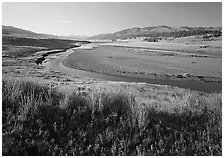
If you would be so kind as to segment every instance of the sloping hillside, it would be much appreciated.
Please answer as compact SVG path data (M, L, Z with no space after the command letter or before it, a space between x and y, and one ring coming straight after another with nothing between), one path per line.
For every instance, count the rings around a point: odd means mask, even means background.
M37 33L27 30L11 26L8 26L2 25L2 36L5 37L5 36L10 37L18 37L29 38L44 39L53 38L57 39L61 39L78 40L82 40L88 37L86 36L80 36L76 35L66 36L61 36L53 35L49 34Z
M2 45L24 46L26 46L45 47L50 49L61 48L68 48L72 46L76 43L90 43L87 41L81 41L75 40L61 39L60 36L58 36L47 34L42 34L36 33L31 31L18 28L11 26L6 26L2 25ZM64 38L67 36L63 36Z
M43 34L37 33L27 30L11 26L6 26L2 25L2 36L5 37L3 36L17 37L32 38L58 38L57 36L48 34Z
M2 29L2 34L5 35L14 35L14 36L18 35L22 35L23 34L24 35L31 36L35 36L38 34L31 31L26 30L17 28L10 26L4 26L3 24Z
M16 57L22 57L31 55L37 51L53 49L67 49L73 47L82 43L91 43L87 41L74 40L66 39L62 39L57 36L46 34L40 34L30 31L10 26L2 26L2 51L3 56Z
M129 29L122 30L114 33L104 34L93 36L86 39L92 40L96 39L97 40L102 40L111 39L109 40L123 39L139 37L184 37L194 35L202 35L210 33L215 34L221 34L221 27L190 27L184 26L180 27L160 26L154 26L150 27L146 27L142 28L136 27Z

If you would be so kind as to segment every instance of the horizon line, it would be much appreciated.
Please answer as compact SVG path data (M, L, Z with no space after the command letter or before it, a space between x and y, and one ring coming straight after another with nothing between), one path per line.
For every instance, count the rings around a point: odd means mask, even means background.
M77 34L73 35L75 34L67 35L59 35L51 33L47 33L35 31L29 29L23 28L16 26L12 25L8 25L2 24L2 26L12 27L28 31L39 34L46 34L56 36L78 36L91 37L99 35L102 35L115 33L121 31L127 30L135 28L139 28L141 29L149 27L161 27L159 26L168 27L187 27L191 28L198 27L203 27L207 28L211 27L215 28L216 27L221 27L222 29L222 26L189 26L185 25L179 26L161 25L145 26L144 27L136 26L131 27L124 29L118 30L114 32L102 33L91 35L79 35Z

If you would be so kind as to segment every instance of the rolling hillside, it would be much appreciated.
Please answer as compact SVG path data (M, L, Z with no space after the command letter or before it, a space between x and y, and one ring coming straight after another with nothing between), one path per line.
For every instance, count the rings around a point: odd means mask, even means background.
M7 36L10 37L31 38L58 38L58 36L47 34L43 34L37 33L27 30L26 30L19 28L11 26L6 26L2 25L2 35L3 37Z
M6 37L12 37L27 38L44 39L52 38L56 39L60 39L77 40L82 40L88 37L84 36L80 36L76 35L68 36L59 36L48 34L37 33L27 30L11 26L8 26L2 25L2 36L4 37L8 36Z
M212 34L221 32L221 27L190 27L184 26L180 27L160 26L154 26L152 27L146 27L142 28L136 27L128 29L127 29L113 33L105 34L101 34L87 38L87 39L92 40L102 40L111 39L109 40L123 39L139 37L183 37L193 35L201 35L205 34L212 33Z
M31 31L18 28L11 26L6 26L2 25L2 45L6 45L23 46L27 46L46 47L51 49L55 48L59 48L63 47L64 48L68 48L75 44L75 43L79 42L89 43L86 41L75 40L75 36L59 36L48 34L44 34L36 33Z
M2 51L3 56L14 57L23 57L31 55L36 52L39 51L43 50L60 49L67 49L73 47L82 43L89 43L91 42L80 40L76 40L68 38L65 37L61 38L58 36L47 34L41 34L26 30L10 26L2 26Z

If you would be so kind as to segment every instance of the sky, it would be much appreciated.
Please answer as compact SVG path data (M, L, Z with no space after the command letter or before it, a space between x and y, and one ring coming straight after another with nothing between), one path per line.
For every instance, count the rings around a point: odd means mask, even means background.
M35 32L52 34L57 35L81 35L90 36L105 33L111 33L125 29L135 27L144 27L164 25L171 26L222 26L222 2L197 2L199 3L191 2L182 3L168 2L123 2L125 3L117 2L102 2L100 3L80 2L17 2L2 2L2 25L8 25L30 30Z

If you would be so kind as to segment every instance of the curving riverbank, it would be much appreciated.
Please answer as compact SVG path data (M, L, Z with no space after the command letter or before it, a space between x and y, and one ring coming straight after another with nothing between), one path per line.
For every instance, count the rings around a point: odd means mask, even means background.
M142 78L134 76L125 76L112 74L108 74L96 72L92 72L89 70L82 70L66 65L66 60L76 51L77 54L77 50L84 49L90 49L90 50L95 46L91 44L92 45L82 45L81 47L67 50L67 51L60 54L56 54L58 55L50 58L54 59L44 64L46 68L46 69L50 70L49 69L62 72L72 76L78 76L86 78L94 78L100 80L115 81L136 82L144 82L154 84L167 85L179 87L194 90L205 92L221 92L222 85L221 82L207 82L197 81L182 79L175 80L163 78L164 79L158 78Z

